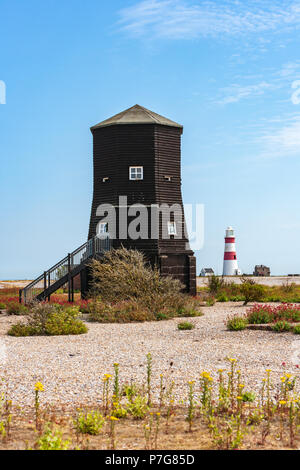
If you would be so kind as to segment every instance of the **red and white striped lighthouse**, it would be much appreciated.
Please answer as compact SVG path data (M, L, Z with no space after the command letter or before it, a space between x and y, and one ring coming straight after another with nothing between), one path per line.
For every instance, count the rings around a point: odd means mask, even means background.
M238 267L236 251L235 242L235 238L234 231L232 227L228 227L226 231L225 240L224 265L223 263L223 276L229 276L240 275L241 273Z

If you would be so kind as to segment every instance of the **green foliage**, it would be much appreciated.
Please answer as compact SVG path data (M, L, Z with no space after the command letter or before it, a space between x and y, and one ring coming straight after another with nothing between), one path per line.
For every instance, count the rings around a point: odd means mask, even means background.
M8 316L9 315L26 315L28 312L28 308L22 304L18 302L9 302L6 308Z
M167 314L163 313L158 313L156 316L156 318L158 321L167 320L169 319L169 316Z
M215 305L216 301L216 299L212 296L211 296L207 298L206 302L206 306L210 307L211 306Z
M93 411L87 412L79 411L77 415L75 422L74 420L74 425L78 433L94 435L99 435L104 424L105 420L103 416L97 411Z
M132 415L134 419L143 419L146 415L149 410L149 406L147 404L147 397L144 397L140 395L137 395L133 400L128 403L127 407L127 411Z
M242 401L245 402L254 402L256 397L255 393L251 392L247 392L247 391L243 393L242 394Z
M286 332L291 330L291 326L288 322L284 321L278 321L272 326L272 330L276 332Z
M265 293L265 291L264 286L255 283L253 280L246 278L242 280L242 283L240 287L240 291L244 298L244 305L245 305L251 301L260 301L263 297Z
M136 397L139 393L139 389L137 385L135 383L131 382L130 384L127 383L123 385L122 391L122 395L127 397L128 402L132 402L134 397Z
M46 451L51 450L68 450L70 446L70 441L62 439L62 433L60 430L56 429L52 430L50 426L51 425L47 425L41 437L38 439L37 444L37 449L40 450Z
M154 314L146 308L144 306L140 306L138 302L134 300L119 302L115 304L105 304L98 300L96 300L89 303L89 308L91 312L89 317L90 321L94 322L105 323L122 323L137 322L154 321L156 318Z
M78 317L78 307L65 307L56 305L52 305L44 303L40 303L33 306L27 317L27 323L18 323L12 326L8 332L9 336L20 336L59 335L73 335L86 333L88 331L86 326Z
M127 409L123 407L121 403L119 402L115 402L113 405L112 414L111 412L112 416L113 416L119 419L126 418L126 417L128 413Z
M245 329L248 323L247 319L238 315L233 315L228 318L227 321L226 326L227 324L227 329L231 331L239 331Z
M244 297L241 295L233 295L229 297L229 301L236 302L244 301Z
M2 310L6 309L6 305L4 303L0 303L0 310Z
M86 326L78 317L78 311L77 307L69 307L69 308L54 312L49 318L46 324L45 334L53 336L64 335L74 335L87 333L88 330Z
M224 288L225 282L224 278L214 275L210 276L209 275L207 283L209 292L213 295L217 295L223 286Z
M186 298L186 300L183 305L182 305L177 308L176 315L174 316L191 317L198 317L203 315L203 314L199 308L198 301L189 297L190 298Z
M295 326L293 330L294 334L300 334L300 325L296 325L298 326Z
M229 299L228 298L226 294L224 293L222 293L218 295L216 299L219 302L228 302Z
M238 284L233 281L231 282L220 277L214 276L216 277L211 276L207 281L207 286L203 288L198 288L199 293L209 292L212 295L216 297L221 294L225 294L229 300L234 302L243 301L249 302L250 301L273 302L300 303L300 286L287 280L280 286L265 286L258 284L254 278L244 276L240 278L242 284ZM251 294L249 301L248 299L249 293ZM251 286L261 286L252 288Z
M247 315L247 319L249 324L267 324L271 322L272 318L270 315L270 313L262 309L262 310L253 311L248 313Z
M179 330L191 330L195 328L195 325L191 324L193 323L185 322L181 322L183 323L179 323L177 326Z

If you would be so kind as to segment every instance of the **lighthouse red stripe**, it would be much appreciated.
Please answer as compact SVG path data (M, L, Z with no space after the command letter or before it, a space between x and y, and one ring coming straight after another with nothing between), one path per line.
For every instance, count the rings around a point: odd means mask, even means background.
M225 239L225 243L235 243L235 238L234 237L230 238L231 237L226 237Z
M235 260L236 258L236 252L225 252L224 255L224 260Z

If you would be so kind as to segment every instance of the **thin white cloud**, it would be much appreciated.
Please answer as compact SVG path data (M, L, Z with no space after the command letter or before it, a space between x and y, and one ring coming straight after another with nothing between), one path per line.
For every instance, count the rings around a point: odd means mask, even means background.
M277 120L282 124L281 126L265 130L259 139L259 143L262 144L263 149L260 157L271 158L279 157L298 156L300 157L300 113L286 118L285 123L283 118ZM274 123L273 119L272 123Z
M195 0L143 0L119 11L121 29L135 36L142 36L173 39L189 39L221 35L239 35L247 33L257 33L269 31L277 31L300 26L300 0L272 0L266 1L258 0L250 1L225 0L221 2L216 0L199 2Z
M256 78L257 83L249 83L247 84L235 83L223 88L219 89L218 93L219 97L213 100L215 103L225 105L238 102L242 100L250 97L263 95L268 92L284 89L288 94L285 95L287 100L292 101L291 96L292 98L293 89L298 89L299 85L298 81L300 77L300 64L299 60L294 62L290 62L283 64L279 70L268 70L256 77L246 76L239 76L235 78L246 81ZM296 91L295 95L297 94L297 100L300 100L298 91ZM265 80L261 79L265 76ZM257 81L260 77L261 81Z
M237 84L234 84L229 87L221 89L221 93L225 95L224 97L216 101L219 104L227 104L234 103L238 102L243 99L252 96L256 96L263 95L266 90L273 89L274 85L270 83L264 82L259 82L261 83L246 86L242 86Z

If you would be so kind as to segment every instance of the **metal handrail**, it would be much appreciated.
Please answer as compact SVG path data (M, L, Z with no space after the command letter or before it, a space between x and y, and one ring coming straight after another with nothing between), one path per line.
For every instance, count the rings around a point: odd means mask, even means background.
M95 236L69 254L29 284L19 291L19 296L20 302L28 303L56 282L67 274L71 274L72 270L96 255L104 252L110 250L111 246L111 242L109 238L101 238Z

